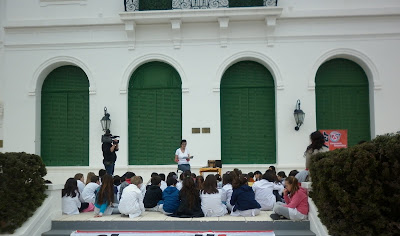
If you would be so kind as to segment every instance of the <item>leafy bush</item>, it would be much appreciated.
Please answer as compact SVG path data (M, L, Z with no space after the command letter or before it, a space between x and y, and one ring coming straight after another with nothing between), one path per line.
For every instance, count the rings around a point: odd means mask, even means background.
M42 203L46 197L45 192L46 187L42 177L46 175L46 169L44 164L39 156L22 152L23 153L0 153L0 233L12 233L24 223L28 218L32 216L35 211Z
M399 235L400 231L400 135L386 134L368 142L345 149L341 149L313 156L310 168L313 184L313 190L310 195L318 208L321 221L326 225L331 235L383 235L387 236L394 235Z
M230 0L229 3L229 7L248 7L263 6L263 0Z
M139 9L140 11L151 10L168 10L172 9L172 0L139 0Z

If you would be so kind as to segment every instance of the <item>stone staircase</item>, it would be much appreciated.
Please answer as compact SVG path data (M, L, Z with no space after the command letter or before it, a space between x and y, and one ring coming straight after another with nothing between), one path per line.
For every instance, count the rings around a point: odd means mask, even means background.
M268 216L273 212L262 212L259 216L253 217L233 217L228 215L223 217L191 218L179 218L169 217L157 212L146 212L140 217L132 219L118 215L105 216L100 218L94 218L93 212L72 216L68 216L64 215L58 219L52 221L52 225L51 230L42 234L42 236L69 236L74 230L95 231L211 231L260 231L273 230L276 236L316 236L310 229L310 221L295 222L287 220L274 221Z

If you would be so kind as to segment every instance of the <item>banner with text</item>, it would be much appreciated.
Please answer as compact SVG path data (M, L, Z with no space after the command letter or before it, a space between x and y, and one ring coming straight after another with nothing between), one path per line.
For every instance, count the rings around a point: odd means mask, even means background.
M329 150L334 150L340 148L347 148L348 144L347 134L347 130L320 130L320 131L324 136L325 140L325 144L328 148L329 146Z

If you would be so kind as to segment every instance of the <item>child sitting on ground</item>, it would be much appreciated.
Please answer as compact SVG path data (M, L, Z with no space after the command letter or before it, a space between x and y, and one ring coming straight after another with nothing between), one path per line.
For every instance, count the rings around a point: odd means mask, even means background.
M82 197L83 190L85 186L84 179L84 175L81 173L77 173L76 175L75 173L74 179L77 180L77 184L80 195L80 200L81 202L85 202L83 198Z
M162 199L162 191L160 187L161 183L161 179L158 175L151 178L151 185L147 186L145 195L144 200L144 206L146 209L146 211L159 211L159 203Z
M135 173L131 172L127 172L123 175L125 176L124 182L121 183L119 189L119 201L121 197L123 192L124 188L130 185L131 183L131 178L135 176Z
M82 193L82 197L84 201L90 203L94 204L96 195L95 194L96 188L97 190L100 185L99 177L95 175L91 177L91 182L86 185Z
M259 215L261 206L255 199L255 195L251 187L247 186L247 180L243 174L239 170L235 169L232 183L233 191L230 203L233 207L231 214L233 216L242 216L247 217Z
M285 181L286 187L284 191L284 197L286 205L280 202L276 202L276 203L273 209L275 213L270 215L273 220L278 220L283 217L288 219L297 221L306 220L309 210L308 198L306 189L299 186L298 181L294 176L288 176Z
M196 187L192 177L190 176L192 175L185 175L183 180L182 189L181 189L179 194L180 200L180 204L178 210L171 216L178 217L186 218L195 217L203 217L204 215L201 209L201 202L200 198L199 191Z
M275 190L279 190L278 186L273 182L275 174L271 170L267 170L263 176L263 179L262 179L258 181L253 184L252 188L255 194L255 198L257 202L261 205L261 210L264 211L271 211L276 201L276 198L273 192Z
M131 184L126 187L121 197L120 202L118 208L121 214L128 215L129 215L129 218L132 218L140 216L145 210L143 203L143 196L141 192L140 187L141 186L143 182L141 177L139 176L135 176L130 179Z
M77 185L77 181L73 178L69 178L66 182L62 191L62 210L63 214L72 215L79 214L79 208L81 208L81 202L79 199L79 191Z
M174 213L178 208L180 203L179 196L179 190L175 187L177 183L177 180L173 177L171 177L167 179L167 183L168 187L162 192L163 198L162 205L160 205L160 211L167 215L170 214Z
M221 193L221 201L226 205L229 212L233 211L232 210L232 206L230 203L231 197L233 192L232 183L232 175L227 173L223 175L223 185Z
M161 173L160 172L159 176L161 179L161 183L160 187L163 192L167 187L167 183L165 181L165 176L166 178L165 174Z
M110 215L114 212L114 207L112 207L112 205L114 201L114 191L113 178L111 175L105 174L102 178L102 183L100 187L96 190L95 209L94 208L95 216L96 217L101 217L104 215Z
M279 182L283 185L284 185L285 180L287 176L286 175L284 171L281 171L277 173L277 177Z
M228 213L226 205L222 203L221 198L221 193L217 188L217 181L215 176L211 174L206 177L206 178L203 184L203 188L200 195L201 201L201 208L203 212L205 217L217 217L222 216Z

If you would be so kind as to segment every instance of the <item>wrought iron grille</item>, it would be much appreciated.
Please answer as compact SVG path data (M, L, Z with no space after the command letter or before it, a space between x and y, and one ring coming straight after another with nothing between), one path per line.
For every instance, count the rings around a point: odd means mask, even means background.
M221 8L225 8L229 7L229 0L171 0L172 2L172 8L173 10L178 9L206 9ZM139 11L139 8L140 0L124 0L125 11L131 12L132 11ZM277 6L277 4L278 0L263 0L264 2L263 6L269 7L273 6Z

